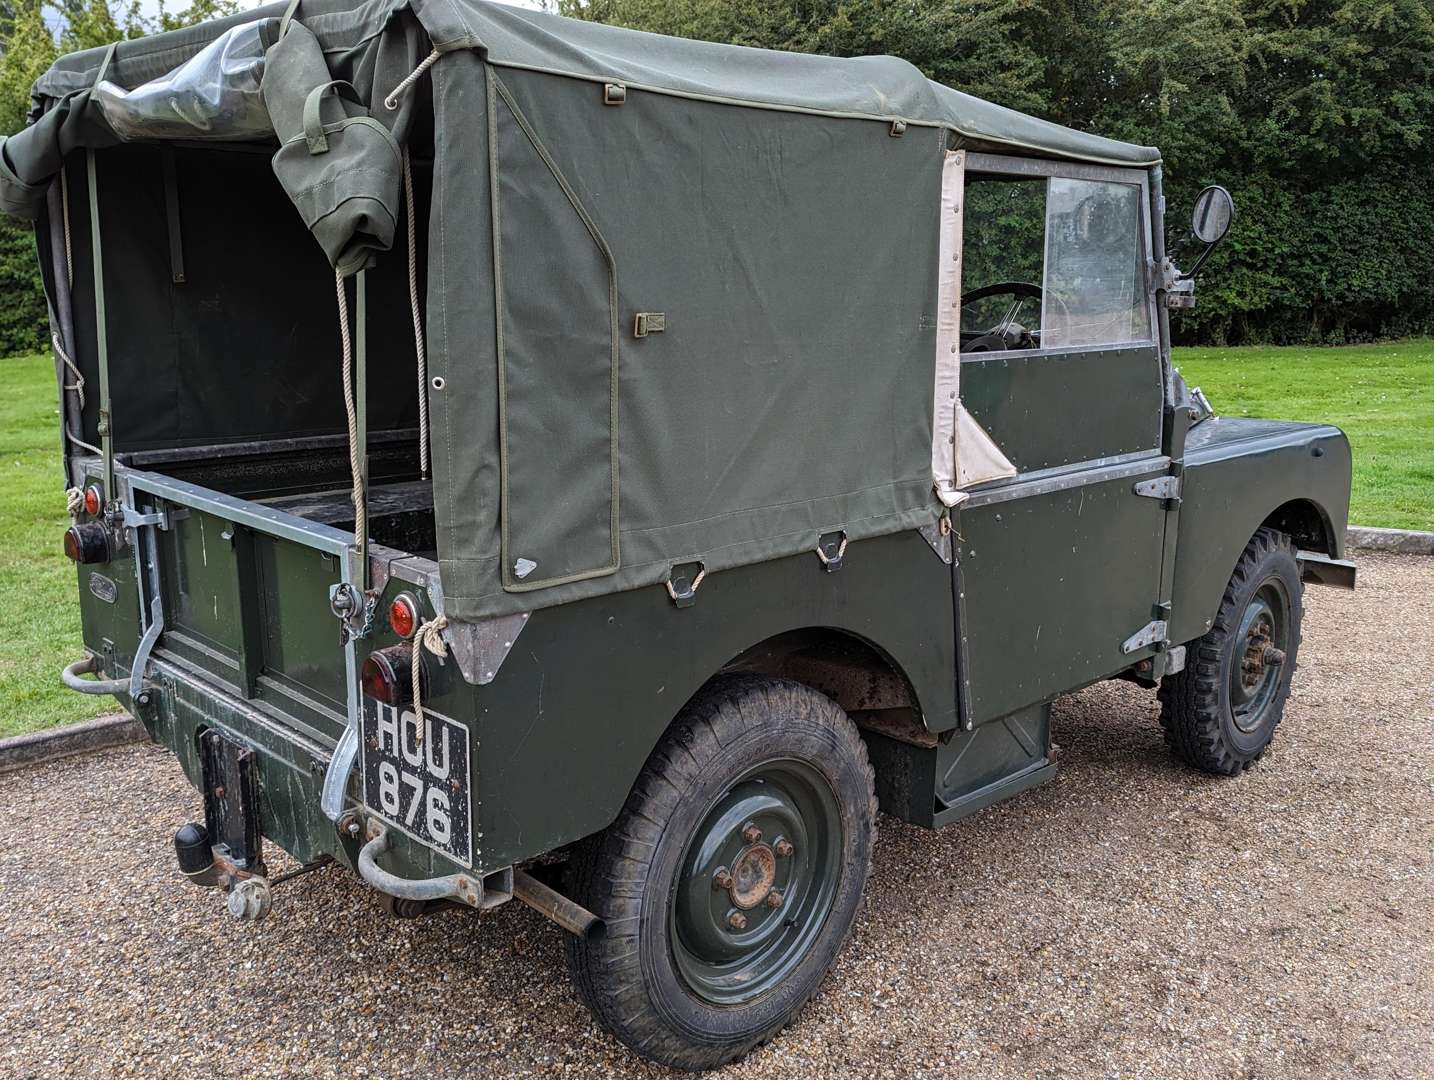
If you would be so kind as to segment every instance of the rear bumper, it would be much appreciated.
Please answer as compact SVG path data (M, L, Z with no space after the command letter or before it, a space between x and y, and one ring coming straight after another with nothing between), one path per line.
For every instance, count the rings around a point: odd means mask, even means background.
M294 728L269 709L228 692L172 658L158 655L151 658L148 675L154 688L145 706L120 698L142 722L154 741L171 749L194 789L201 791L205 782L199 735L212 728L255 750L259 772L259 815L262 835L304 864L327 856L359 873L361 848L383 825L361 803L356 773L344 791L345 823L354 815L372 825L351 834L325 815L321 802L324 780L334 748L332 743ZM388 830L383 852L384 875L368 882L388 894L402 896L396 884L462 875L478 882L480 895L487 869L475 866L471 872L394 830Z

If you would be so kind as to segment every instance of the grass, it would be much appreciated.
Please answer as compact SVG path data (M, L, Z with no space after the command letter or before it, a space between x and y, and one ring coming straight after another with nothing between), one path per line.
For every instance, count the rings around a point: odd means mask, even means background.
M1350 521L1355 524L1434 531L1434 339L1373 345L1332 348L1302 348L1176 349L1175 362L1190 385L1201 386L1219 415L1333 422L1348 434L1353 454L1353 486Z
M82 654L75 567L62 555L61 536L68 525L59 460L59 424L53 363L48 355L0 360L0 599L0 737L76 722L115 708L113 698L83 697L63 688L58 678L61 667Z
M1176 361L1188 381L1203 388L1220 414L1334 422L1347 431L1354 451L1354 493L1351 520L1362 524L1434 530L1434 340L1331 349L1271 348L1177 350ZM82 698L59 685L58 670L82 651L74 568L61 554L60 537L67 524L58 459L58 423L53 367L49 357L31 356L0 361L0 583L0 737L83 720L114 706L109 698Z

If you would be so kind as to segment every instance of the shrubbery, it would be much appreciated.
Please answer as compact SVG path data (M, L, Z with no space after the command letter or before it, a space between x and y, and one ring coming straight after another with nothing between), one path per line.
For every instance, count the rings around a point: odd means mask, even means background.
M1229 237L1202 275L1199 307L1175 320L1179 338L1206 343L1334 343L1434 333L1434 81L1434 4L1426 0L937 0L546 0L567 15L671 34L771 48L845 55L888 53L903 57L940 82L1064 124L1162 148L1172 237L1180 233L1198 189L1221 182L1234 194L1239 212ZM40 0L0 0L0 131L13 131L23 120L30 84L59 51L180 25L233 9L233 0L198 0L182 13L146 19L134 5L117 20L104 0L58 0L58 19L46 19ZM46 316L28 228L0 223L0 356L42 346Z

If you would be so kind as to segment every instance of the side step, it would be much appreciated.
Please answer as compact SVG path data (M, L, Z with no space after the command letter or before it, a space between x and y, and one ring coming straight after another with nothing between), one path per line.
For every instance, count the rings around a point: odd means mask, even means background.
M955 731L947 741L934 740L934 745L917 745L865 727L861 731L877 775L877 792L881 810L907 822L935 829L1053 779L1056 769L1050 750L1050 704L1039 704L968 731Z

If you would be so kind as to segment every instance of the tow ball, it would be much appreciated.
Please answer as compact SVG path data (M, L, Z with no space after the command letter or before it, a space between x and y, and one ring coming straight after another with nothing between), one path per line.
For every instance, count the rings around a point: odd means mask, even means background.
M263 873L241 868L215 849L205 826L189 822L176 832L174 842L179 868L186 878L198 886L224 888L226 895L226 907L230 914L242 922L256 922L268 915L272 902L272 889L270 881Z

